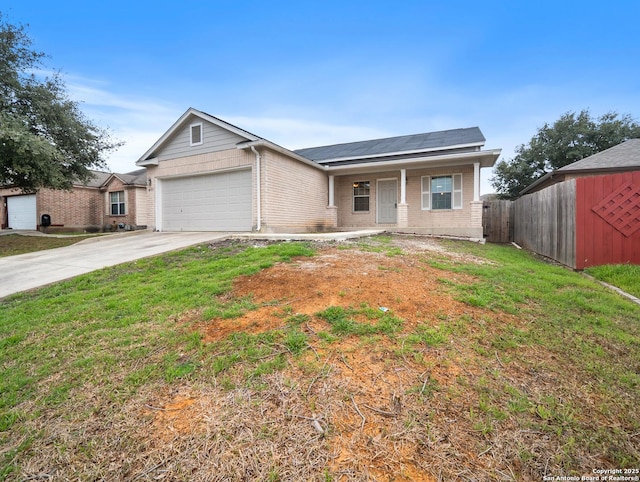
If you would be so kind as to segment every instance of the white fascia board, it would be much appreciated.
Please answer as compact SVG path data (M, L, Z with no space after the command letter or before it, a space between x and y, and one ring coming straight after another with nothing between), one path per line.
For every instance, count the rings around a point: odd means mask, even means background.
M144 166L147 160L148 156L152 154L159 147L176 131L183 122L190 114L194 113L195 109L189 108L152 146L136 161L136 164L140 166Z
M477 142L479 143L474 143L455 145L433 148L392 152L388 152L372 155L355 156L336 158L317 161L317 163L321 164L351 160L365 159L369 159L383 157L416 154L446 150L459 149L473 147L482 147L485 142ZM473 151L477 153L481 151Z
M255 141L261 139L261 138L250 133L244 130L217 118L192 108L193 112L192 113L205 120L224 129L234 133L250 141Z
M139 160L135 163L140 166L144 166L148 156L150 155L166 142L178 129L182 128L187 118L192 115L209 122L249 140L254 141L259 138L243 130L191 107L153 144L154 145L139 158Z
M269 141L262 139L253 141L243 142L236 145L237 149L244 150L252 147L265 147L295 159L317 169L326 171L328 167L320 165L317 163Z
M353 172L379 172L393 169L414 168L421 163L424 167L441 167L465 165L479 162L482 167L492 167L495 163L501 153L501 149L470 152L437 156L427 156L408 159L386 161L354 164L343 166L327 166L329 174L347 174Z

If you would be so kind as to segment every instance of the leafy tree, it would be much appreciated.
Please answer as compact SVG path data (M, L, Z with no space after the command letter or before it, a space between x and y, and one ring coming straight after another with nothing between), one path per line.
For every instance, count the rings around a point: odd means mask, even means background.
M70 189L73 182L85 182L91 177L90 169L105 167L104 154L119 147L120 143L112 141L108 132L96 126L84 116L77 103L68 98L64 84L58 73L41 81L33 72L42 65L44 54L33 50L31 40L27 35L23 26L17 26L7 23L0 12L0 185L11 185L22 189L26 192L34 192L41 188Z
M558 169L579 160L619 144L627 139L640 137L640 125L629 115L620 115L615 112L609 112L596 119L592 118L588 110L584 110L579 113L568 112L561 116L553 125L545 124L527 144L516 147L516 155L513 159L500 161L495 167L495 175L490 181L502 198L515 199L523 189L550 171Z

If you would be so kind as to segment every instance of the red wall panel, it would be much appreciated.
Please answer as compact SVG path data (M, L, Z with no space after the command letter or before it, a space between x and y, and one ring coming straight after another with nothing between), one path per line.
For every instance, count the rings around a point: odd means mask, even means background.
M640 264L640 171L580 178L576 179L576 269L583 269L590 266L627 263Z

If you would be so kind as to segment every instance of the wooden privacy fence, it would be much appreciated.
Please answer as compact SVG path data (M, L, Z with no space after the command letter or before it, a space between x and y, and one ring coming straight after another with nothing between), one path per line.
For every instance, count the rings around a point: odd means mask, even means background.
M483 233L488 242L499 243L507 243L512 241L513 237L513 202L506 200L493 200L483 202Z
M520 198L513 203L513 240L523 247L577 269L606 264L640 263L640 171L579 178L559 183Z
M541 191L521 197L514 202L514 241L521 246L544 256L548 257L575 268L575 248L576 218L575 214L576 198L576 184L574 179L566 182L555 184Z

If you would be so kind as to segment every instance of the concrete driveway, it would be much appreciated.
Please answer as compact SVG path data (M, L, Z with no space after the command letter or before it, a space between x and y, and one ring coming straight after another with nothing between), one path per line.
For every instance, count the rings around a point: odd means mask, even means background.
M16 293L66 279L98 269L183 248L188 246L229 237L229 233L199 232L175 233L164 233L145 231L131 232L87 239L71 246L0 258L0 298Z
M312 234L264 234L242 233L200 232L162 232L140 231L90 238L70 246L7 257L0 257L0 299L9 295L70 278L102 268L187 247L192 245L224 239L230 237L248 237L260 239L283 240L305 240L336 241L380 234L384 230L362 230L358 231Z

